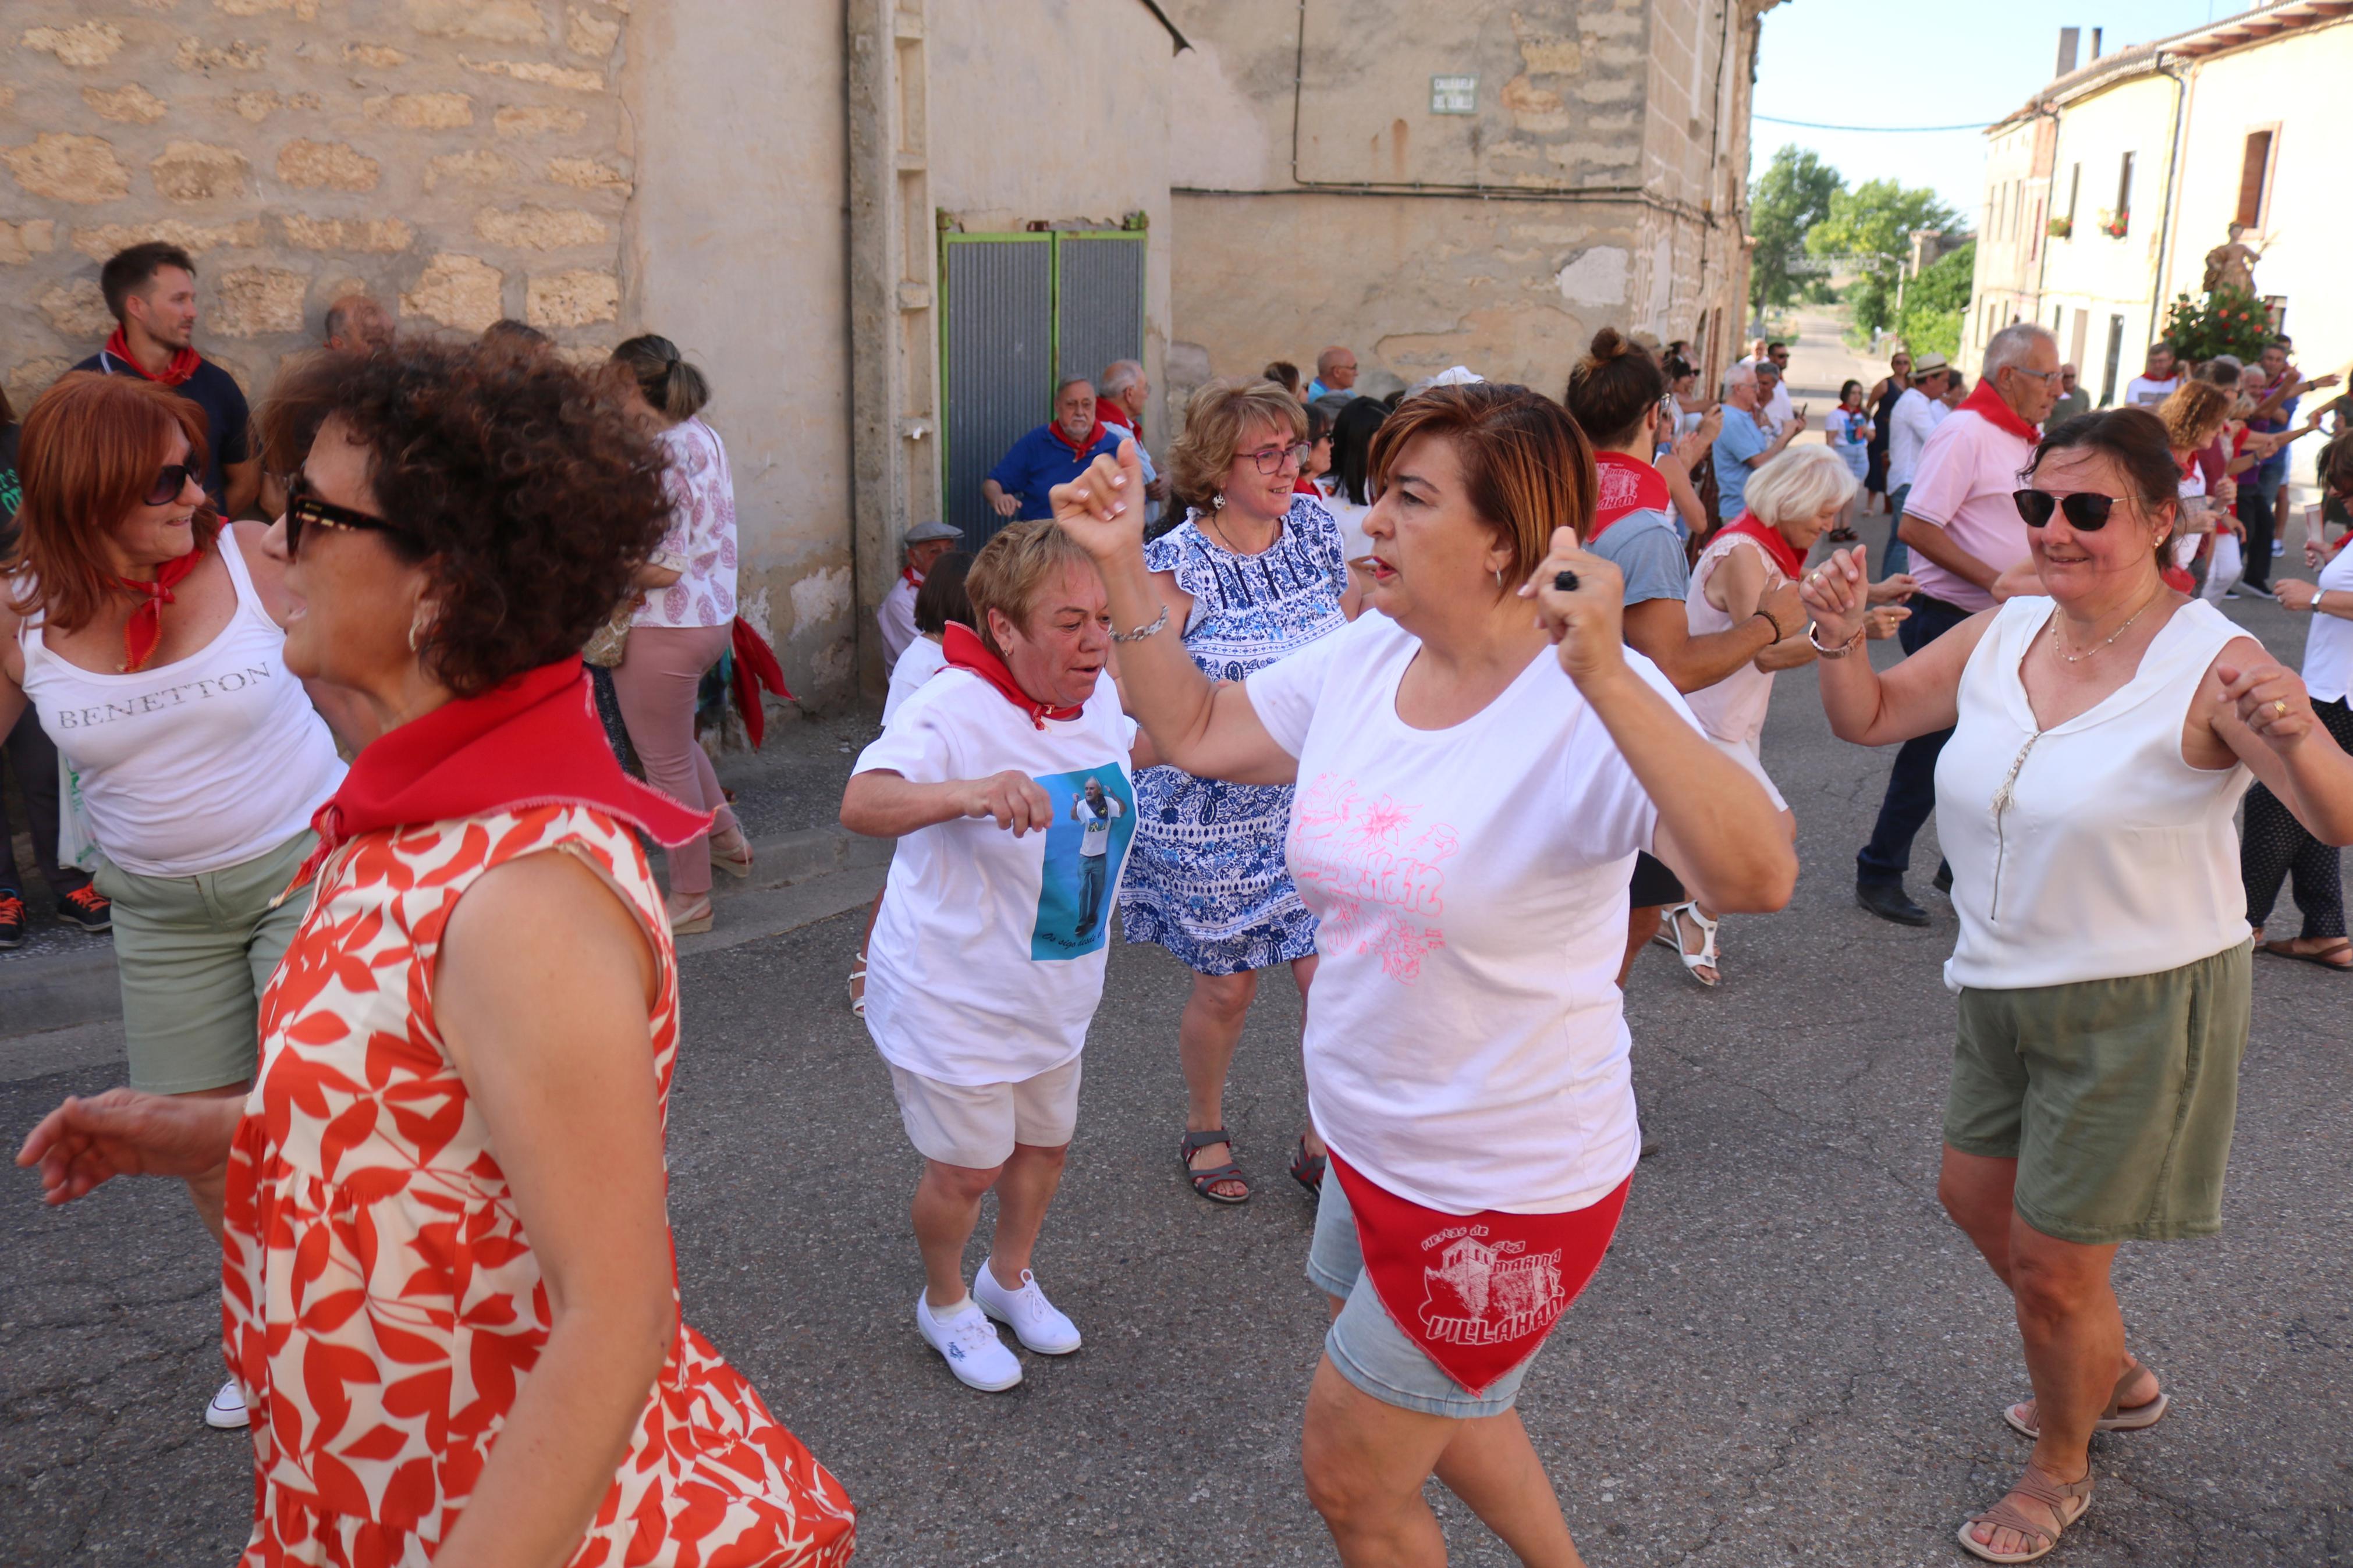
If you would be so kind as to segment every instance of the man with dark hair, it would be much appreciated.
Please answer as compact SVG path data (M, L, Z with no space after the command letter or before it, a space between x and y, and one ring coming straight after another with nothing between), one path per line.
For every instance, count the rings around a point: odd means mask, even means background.
M983 496L996 515L1008 521L1040 520L1052 516L1048 496L1054 486L1074 480L1099 453L1114 453L1126 430L1107 426L1097 416L1095 388L1085 376L1065 377L1055 390L1052 418L1017 440L982 482Z
M171 388L205 412L207 428L207 455L202 483L225 519L235 519L253 505L261 491L261 463L251 444L249 407L233 377L193 349L193 332L197 318L194 262L184 249L164 242L147 242L119 251L100 269L101 292L118 325L100 352L73 367L77 370L140 376Z

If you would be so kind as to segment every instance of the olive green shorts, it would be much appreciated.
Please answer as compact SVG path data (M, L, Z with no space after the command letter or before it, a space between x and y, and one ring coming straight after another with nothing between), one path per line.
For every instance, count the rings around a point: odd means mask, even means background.
M259 999L312 902L309 887L273 910L269 903L290 882L317 842L307 828L279 848L216 871L192 878L153 877L128 872L101 857L95 885L113 902L113 936L123 1011L126 1054L132 1087L151 1092L180 1095L250 1081L257 1072Z
M2056 1238L2091 1245L2210 1235L2219 1231L2224 1170L2233 1129L2238 1072L2251 1022L2251 946L2244 942L2202 960L2158 973L2021 989L1961 991L1957 1043L1944 1126L1945 1143L1962 1153L2018 1161L2013 1206L2032 1228Z

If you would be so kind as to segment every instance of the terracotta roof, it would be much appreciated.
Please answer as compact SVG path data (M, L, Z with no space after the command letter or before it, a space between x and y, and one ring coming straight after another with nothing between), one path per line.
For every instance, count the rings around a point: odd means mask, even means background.
M2021 120L2090 95L2123 80L2157 72L2166 60L2199 58L2353 16L2353 0L2273 0L2239 14L2153 41L2127 46L2050 81L2025 104L1989 128L1989 135L2008 130Z

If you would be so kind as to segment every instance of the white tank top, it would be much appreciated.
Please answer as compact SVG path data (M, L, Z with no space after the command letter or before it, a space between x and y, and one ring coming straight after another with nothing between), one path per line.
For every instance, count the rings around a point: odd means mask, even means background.
M1958 721L1936 766L1937 834L1950 866L1961 934L1945 972L1949 988L2012 989L2163 973L2211 956L2248 939L2234 812L2253 776L2243 764L2211 772L2185 763L2181 743L2189 704L2216 655L2242 631L2210 605L2194 600L2178 608L2144 653L2131 680L2084 713L2045 731L2038 727L2018 671L2031 642L2056 609L2049 597L2014 597L2001 606L1966 666L1958 688Z
M1757 755L1774 683L1774 673L1757 670L1753 660L1745 662L1715 684L1685 694L1685 701L1710 738L1743 745ZM1694 637L1728 630L1736 624L1730 613L1708 602L1705 590L1714 574L1735 547L1754 550L1766 566L1767 591L1787 579L1759 542L1743 535L1725 535L1708 546L1694 563L1686 599L1688 630Z
M76 772L94 837L106 856L124 871L151 876L192 878L274 851L306 827L313 812L336 790L345 771L329 730L283 659L284 634L262 605L231 529L224 528L216 545L236 589L237 606L226 626L206 647L188 658L132 673L104 674L80 668L47 650L37 618L20 628L25 689L44 729Z

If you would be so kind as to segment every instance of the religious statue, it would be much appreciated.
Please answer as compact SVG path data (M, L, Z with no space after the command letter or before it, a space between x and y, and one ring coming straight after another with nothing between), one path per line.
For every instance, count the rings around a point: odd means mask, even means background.
M2261 257L2261 251L2242 243L2243 226L2234 223L2228 226L2228 242L2210 251L2205 258L2204 291L2211 294L2219 289L2232 289L2252 296L2255 292L2252 267Z

